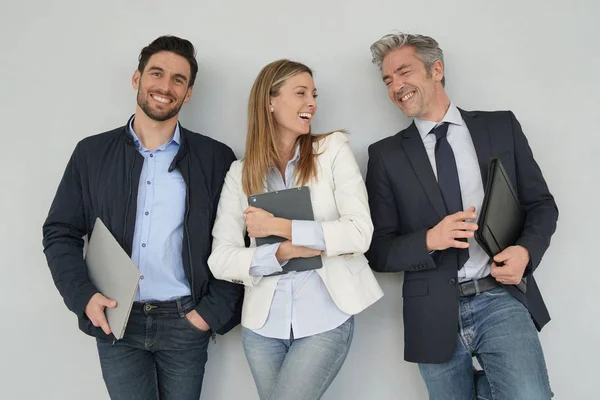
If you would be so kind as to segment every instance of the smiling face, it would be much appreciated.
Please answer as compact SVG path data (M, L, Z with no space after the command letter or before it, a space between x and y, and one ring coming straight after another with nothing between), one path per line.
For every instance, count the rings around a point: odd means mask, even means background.
M140 109L152 120L161 122L166 121L177 116L183 104L189 101L193 90L189 85L191 72L189 62L183 57L169 51L161 51L151 56L146 65L143 72L136 70L132 79L133 88L138 90L137 103Z
M315 113L317 109L316 99L317 95L312 76L306 72L302 72L289 77L280 87L277 95L271 96L270 101L273 115L275 122L275 130L278 135L282 135L289 134L297 136L310 133L310 125Z
M425 64L417 56L413 46L403 46L388 53L383 59L382 68L383 80L388 88L388 94L393 103L404 112L405 116L427 119L433 114L437 113L438 98L443 91L441 81L443 77L443 66L439 60L434 63L431 69L427 70Z

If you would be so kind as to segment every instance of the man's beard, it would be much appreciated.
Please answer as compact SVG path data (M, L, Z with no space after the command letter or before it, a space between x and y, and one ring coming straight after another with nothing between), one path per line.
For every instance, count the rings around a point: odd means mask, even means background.
M138 91L137 99L137 103L147 116L153 120L158 122L162 122L168 120L172 118L178 114L184 102L181 102L178 106L175 102L173 107L164 111L156 111L151 108L147 100L148 94L140 88ZM168 96L169 98L173 98L173 96ZM155 93L160 95L160 93Z

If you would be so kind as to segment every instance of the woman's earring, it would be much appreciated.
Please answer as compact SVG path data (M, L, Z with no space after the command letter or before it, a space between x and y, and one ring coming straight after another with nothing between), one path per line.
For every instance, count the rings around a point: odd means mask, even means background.
M272 106L270 109L271 112L274 112L274 108Z

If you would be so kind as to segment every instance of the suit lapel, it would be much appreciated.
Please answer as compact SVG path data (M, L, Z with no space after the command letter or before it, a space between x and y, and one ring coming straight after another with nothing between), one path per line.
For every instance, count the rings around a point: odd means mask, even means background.
M444 218L447 214L443 198L433 171L423 143L415 124L413 123L404 131L402 143L404 150L415 172L435 210L440 217Z
M482 117L474 112L465 111L459 108L459 110L469 130L475 148L482 178L483 186L486 187L489 162L492 155L490 138Z

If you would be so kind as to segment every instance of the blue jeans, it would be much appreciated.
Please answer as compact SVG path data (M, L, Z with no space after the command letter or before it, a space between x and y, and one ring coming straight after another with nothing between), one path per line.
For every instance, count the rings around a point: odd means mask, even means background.
M185 315L195 307L190 296L176 300L165 302L135 303L130 316L123 339L114 343L97 338L97 344L103 377L112 400L142 400L157 399L198 400L200 396L211 331L202 331L191 324Z
M248 329L243 328L243 344L246 356L261 400L318 400L325 392L341 368L349 351L354 329L354 317L350 317L347 321L335 329L315 335L297 339L291 338L287 340L264 337Z
M492 400L547 400L551 398L550 386L542 349L537 332L527 309L503 288L496 288L476 295L460 298L459 309L459 333L454 354L450 360L441 364L419 364L420 371L432 400L464 400L469 399ZM485 372L485 376L478 375L475 383L471 356L476 356Z

